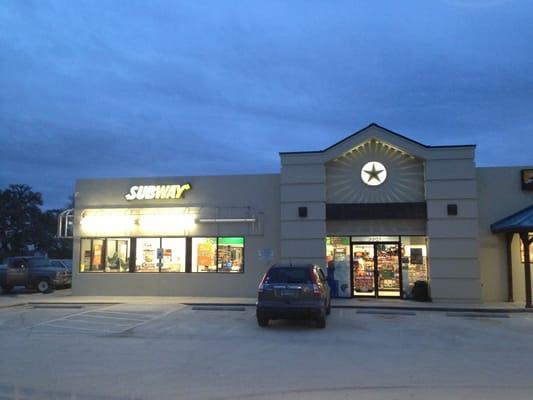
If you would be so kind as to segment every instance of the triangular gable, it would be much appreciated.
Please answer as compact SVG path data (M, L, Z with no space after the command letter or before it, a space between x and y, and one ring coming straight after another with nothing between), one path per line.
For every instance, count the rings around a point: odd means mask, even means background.
M373 140L385 143L394 148L415 157L423 158L427 158L427 152L429 147L399 134L373 123L359 131L336 143L323 151L325 160L332 160L344 154L361 145Z
M297 155L319 157L324 163L337 158L359 146L372 140L382 142L402 152L415 157L423 159L431 158L430 152L435 149L470 148L475 148L475 145L443 146L428 146L408 138L400 134L385 128L375 123L371 123L370 125L356 132L342 140L323 150L317 151L289 152L281 152L280 155L285 156Z

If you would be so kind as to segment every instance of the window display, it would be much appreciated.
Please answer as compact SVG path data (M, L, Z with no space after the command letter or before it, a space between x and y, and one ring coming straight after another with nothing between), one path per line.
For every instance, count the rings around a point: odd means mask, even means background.
M217 270L216 260L217 238L192 238L192 272L216 272Z
M103 256L104 244L104 239L83 239L81 242L81 249L80 272L104 272Z
M162 243L161 247L163 251L163 255L161 268L161 272L185 272L185 257L186 249L185 238L162 238Z
M129 253L130 239L106 239L106 255L105 272L129 272Z
M218 239L218 257L217 262L218 268L218 272L242 272L244 255L244 237L222 237Z
M409 298L416 281L421 281L428 282L427 248L425 237L409 236L411 237L402 237L402 259L403 289L404 297Z
M164 237L152 237L150 238L106 238L101 239L81 238L81 247L80 272L146 272L150 273L169 272L211 272L244 273L244 237L210 237L206 238ZM130 268L130 253L135 266ZM191 256L187 256L187 249L190 245Z
M399 244L385 244L377 243L376 245L378 276L379 276L378 283L378 292L380 296L395 297L400 297L400 271L399 248Z
M185 272L185 238L138 238L136 241L136 272Z
M136 241L136 255L135 272L159 272L159 261L157 257L157 249L160 248L160 238L137 238Z
M354 287L354 295L371 296L375 296L374 257L374 244L353 244L353 265Z
M327 260L328 272L328 279L330 282L333 297L351 297L350 280L350 241L349 237L327 237L326 240Z

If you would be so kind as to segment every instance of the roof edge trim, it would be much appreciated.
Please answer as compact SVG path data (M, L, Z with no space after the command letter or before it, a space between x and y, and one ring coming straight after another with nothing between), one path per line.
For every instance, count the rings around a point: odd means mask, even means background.
M367 126L361 129L341 140L326 148L322 150L306 151L297 151L279 152L280 155L303 154L320 154L326 152L336 146L348 140L366 130L372 127L376 127L410 142L427 149L457 148L474 148L477 146L475 144L455 145L441 145L433 146L424 144L409 138L403 135L383 127L376 123L372 123Z

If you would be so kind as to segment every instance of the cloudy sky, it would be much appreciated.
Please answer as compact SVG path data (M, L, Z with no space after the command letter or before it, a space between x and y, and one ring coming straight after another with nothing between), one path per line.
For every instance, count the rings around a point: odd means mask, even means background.
M100 177L186 175L279 172L278 151L320 150L373 122L429 145L477 144L477 162L479 166L533 165L533 2L525 0L343 1L131 1L51 1L1 0L0 5L0 189L11 183L26 183L44 194L45 208L64 206L77 178Z

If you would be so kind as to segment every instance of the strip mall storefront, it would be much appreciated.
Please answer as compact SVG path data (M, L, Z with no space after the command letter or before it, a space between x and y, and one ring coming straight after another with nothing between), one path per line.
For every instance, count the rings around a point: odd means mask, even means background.
M519 175L525 167L475 168L475 145L436 147L426 146L373 124L322 151L281 153L280 174L78 180L76 188L76 207L74 211L74 258L73 293L79 295L254 296L259 280L270 265L276 262L311 263L327 268L332 278L332 290L337 297L368 297L409 298L416 281L428 282L433 300L471 302L507 300L509 293L509 268L516 269L513 285L520 286L519 248L512 252L509 265L505 240L490 232L490 224L533 203L532 191L522 190L519 179L509 179L514 174Z

